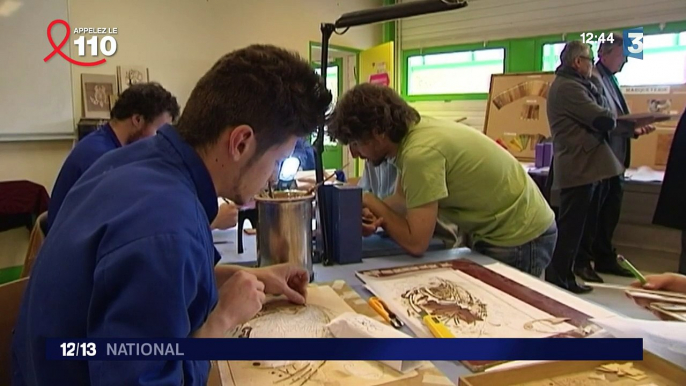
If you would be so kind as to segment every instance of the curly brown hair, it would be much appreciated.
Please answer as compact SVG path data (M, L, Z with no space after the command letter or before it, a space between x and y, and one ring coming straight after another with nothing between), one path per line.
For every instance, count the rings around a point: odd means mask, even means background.
M419 113L405 101L401 97L397 92L388 87L370 83L363 83L347 91L337 103L327 122L329 136L334 140L347 145L352 141L364 141L372 137L373 133L386 134L393 143L399 143L405 136L411 126L417 124L421 119Z
M256 136L258 155L272 147L283 143L293 136L302 137L309 135L325 121L325 113L332 101L332 95L327 89L324 81L307 62L296 53L271 45L252 45L223 56L199 81L192 92L177 125L181 137L190 145L197 148L205 148L215 143L226 129L245 124L251 126Z

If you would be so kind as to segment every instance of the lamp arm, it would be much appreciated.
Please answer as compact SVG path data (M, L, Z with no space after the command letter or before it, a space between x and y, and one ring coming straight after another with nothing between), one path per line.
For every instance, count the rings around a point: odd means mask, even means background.
M335 28L345 28L370 24L405 18L452 10L463 8L468 5L467 0L423 0L403 3L402 3L343 14L335 23Z

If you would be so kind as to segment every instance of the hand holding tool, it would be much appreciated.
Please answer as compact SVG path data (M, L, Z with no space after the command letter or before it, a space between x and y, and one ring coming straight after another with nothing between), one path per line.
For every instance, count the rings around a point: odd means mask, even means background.
M647 283L647 281L645 277L623 256L618 254L617 259L618 263L624 268L630 271L642 285Z

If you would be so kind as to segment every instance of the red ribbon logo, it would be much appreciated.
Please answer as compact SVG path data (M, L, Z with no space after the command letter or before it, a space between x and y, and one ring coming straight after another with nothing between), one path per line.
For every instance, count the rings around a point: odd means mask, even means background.
M94 62L83 62L72 59L61 51L62 47L69 41L70 34L71 32L69 24L66 21L57 19L51 22L47 29L47 36L50 43L54 50L48 55L44 58L44 62L46 62L52 58L56 54L58 54L66 60L71 63L75 65L82 66L96 66L105 63L106 59L104 58ZM52 29L55 24L61 24L65 26L67 32L65 37L60 44L56 46L51 34Z

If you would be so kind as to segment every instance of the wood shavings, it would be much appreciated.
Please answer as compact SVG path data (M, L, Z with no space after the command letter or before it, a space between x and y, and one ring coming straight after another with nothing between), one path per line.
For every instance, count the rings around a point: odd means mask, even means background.
M639 381L648 377L645 372L633 367L633 362L628 362L623 364L613 363L603 365L598 367L597 370L602 372L609 373L615 373L619 377L624 377Z

